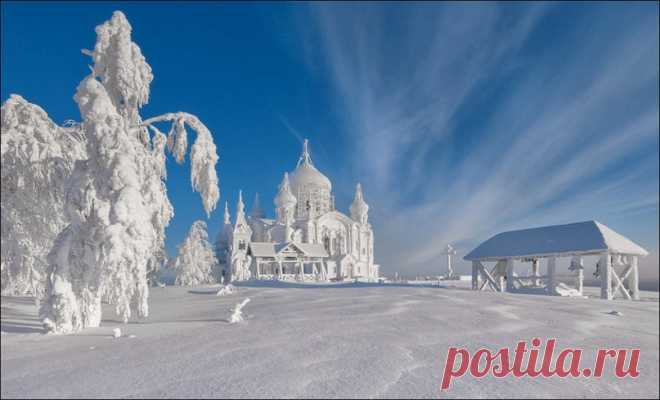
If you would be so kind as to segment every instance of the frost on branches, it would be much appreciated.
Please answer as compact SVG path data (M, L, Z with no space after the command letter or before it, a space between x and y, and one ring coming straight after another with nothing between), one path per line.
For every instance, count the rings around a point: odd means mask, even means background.
M186 286L215 283L216 279L214 275L218 265L218 261L216 257L212 246L208 239L207 226L203 221L195 221L191 227L187 237L178 248L178 252L173 264L176 275L175 284Z
M72 171L76 160L86 158L84 142L78 126L60 127L52 121L44 110L17 95L12 95L1 107L1 198L0 202L1 228L1 271L2 293L17 295L30 294L40 298L43 294L45 281L46 257L57 234L68 224L63 212L65 195L64 184Z
M228 320L228 322L232 324L237 323L243 322L244 320L242 310L245 305L250 302L250 298L246 298L241 302L236 304L232 310L231 309L232 314L230 316Z
M164 231L174 213L163 182L166 178L165 151L167 147L179 162L183 161L187 148L186 124L198 134L191 152L192 187L200 193L207 214L213 210L219 197L218 181L215 169L217 159L216 148L209 130L195 117L186 113L173 113L142 121L138 109L149 101L149 87L153 77L151 70L137 45L131 41L131 27L123 13L115 11L111 19L96 28L97 40L93 51L84 50L94 61L92 73L79 84L74 98L79 107L88 159L77 162L66 187L65 216L71 224L59 234L48 257L49 269L45 298L40 309L44 325L49 332L66 333L101 324L101 298L114 305L116 313L126 322L133 314L142 317L148 316L148 274L163 261ZM163 135L152 123L171 120L173 124L168 136Z

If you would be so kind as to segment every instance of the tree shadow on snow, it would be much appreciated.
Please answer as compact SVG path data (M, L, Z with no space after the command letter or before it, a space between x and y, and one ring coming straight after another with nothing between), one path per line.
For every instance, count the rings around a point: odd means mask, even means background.
M461 289L463 288L450 285L440 285L436 282L432 282L421 284L395 283L382 283L354 282L350 281L331 283L318 283L312 282L308 283L304 283L292 281L264 280L252 280L254 281L232 282L236 287L254 287L283 288L318 289L363 288L375 287L390 288L400 287L413 288L431 288L454 289Z
M206 290L188 290L188 293L194 294L209 295L216 295L219 289L217 287L216 289Z

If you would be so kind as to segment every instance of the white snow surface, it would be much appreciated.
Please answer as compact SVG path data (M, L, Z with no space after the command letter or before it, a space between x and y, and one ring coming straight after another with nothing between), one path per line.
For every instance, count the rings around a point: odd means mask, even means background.
M1 398L23 397L358 397L639 397L658 398L658 334L659 312L658 293L642 292L643 301L600 301L597 288L585 288L588 299L469 291L466 283L454 282L444 285L310 284L265 282L239 284L237 295L216 297L217 286L171 287L153 290L150 297L151 312L148 319L121 324L106 304L101 326L70 335L43 335L31 297L2 297L2 329ZM585 350L583 362L592 363L595 350L600 347L641 348L638 379L616 379L608 367L602 378L471 378L466 376L453 380L449 391L440 392L440 381L449 346L465 346L472 352L482 346L495 350L503 346L513 348L518 340L530 342L533 337L556 338L558 348L577 347ZM227 310L249 296L247 324L227 324ZM112 330L118 326L132 340L112 340ZM621 316L609 315L614 308Z

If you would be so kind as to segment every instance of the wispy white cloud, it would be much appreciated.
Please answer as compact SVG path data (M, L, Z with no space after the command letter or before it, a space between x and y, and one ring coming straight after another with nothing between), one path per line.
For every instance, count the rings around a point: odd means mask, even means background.
M355 169L366 178L365 186L377 232L377 253L386 271L416 268L421 271L438 270L437 259L445 242L453 242L463 251L503 229L646 212L658 216L658 34L657 15L638 16L625 28L609 34L611 18L591 18L589 27L576 28L557 43L552 35L530 50L530 39L549 18L558 18L556 7L539 3L527 8L503 8L496 5L419 5L415 7L343 7L315 3L306 15L318 39L319 49L336 90L337 103L345 115L345 133L351 137ZM647 100L639 99L655 86L657 92ZM653 146L656 152L644 151Z

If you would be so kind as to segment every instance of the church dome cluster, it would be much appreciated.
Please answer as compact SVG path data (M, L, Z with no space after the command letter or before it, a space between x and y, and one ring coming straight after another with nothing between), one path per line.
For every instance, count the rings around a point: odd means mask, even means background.
M237 209L236 223L232 224L227 209L224 218L224 229L217 241L219 259L225 260L225 270L230 278L235 280L254 279L285 279L293 277L304 280L311 277L316 280L364 279L372 281L378 278L380 268L373 260L373 232L368 220L369 207L364 198L362 187L358 182L353 202L350 207L350 217L336 210L331 181L315 167L312 161L308 142L305 138L301 155L292 174L285 173L274 200L276 219L266 219L256 194L251 215L246 218L241 195Z

